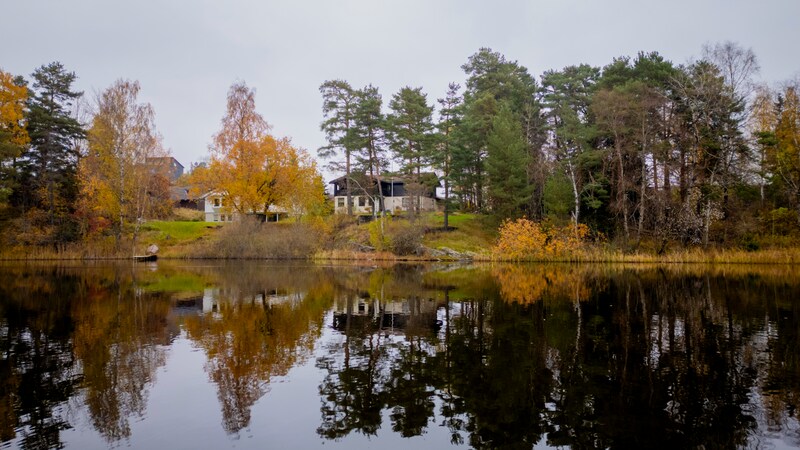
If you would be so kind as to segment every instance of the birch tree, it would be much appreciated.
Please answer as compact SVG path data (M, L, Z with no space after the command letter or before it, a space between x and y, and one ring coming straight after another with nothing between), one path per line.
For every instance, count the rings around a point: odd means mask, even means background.
M124 231L128 226L132 226L133 238L132 252L136 251L139 228L150 212L151 203L149 190L153 184L152 179L158 175L147 162L149 158L165 156L155 125L153 108L147 103L139 103L138 96L141 87L137 81L119 80L99 95L96 101L96 111L88 136L88 154L81 160L80 171L83 208L111 221L118 249Z

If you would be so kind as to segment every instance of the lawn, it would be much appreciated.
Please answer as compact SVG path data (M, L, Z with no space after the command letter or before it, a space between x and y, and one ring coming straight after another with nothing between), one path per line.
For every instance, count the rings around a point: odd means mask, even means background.
M173 239L179 241L195 240L208 235L216 228L222 225L218 223L212 222L176 221L151 221L142 226L142 231L147 232L156 232L151 236L159 241L168 241Z
M427 217L430 231L425 235L423 244L432 248L439 248L446 247L461 252L487 253L497 238L497 225L492 223L491 219L483 215L470 213L451 213L449 217L449 226L454 229L447 231L442 230L443 224L443 213L435 213Z

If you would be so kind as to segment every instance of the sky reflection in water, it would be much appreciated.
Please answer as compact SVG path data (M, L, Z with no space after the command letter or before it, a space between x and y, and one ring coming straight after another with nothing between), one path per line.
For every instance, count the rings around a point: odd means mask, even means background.
M522 266L317 266L294 263L195 264L160 262L157 266L103 265L80 266L6 265L0 271L0 435L3 448L242 448L379 447L388 448L498 447L663 448L799 447L797 408L800 401L800 329L797 301L800 284L793 267L692 267Z

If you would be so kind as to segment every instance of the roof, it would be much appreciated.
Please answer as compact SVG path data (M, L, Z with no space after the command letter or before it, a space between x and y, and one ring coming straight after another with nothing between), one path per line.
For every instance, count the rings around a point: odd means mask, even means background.
M167 164L180 166L181 168L185 168L178 160L171 156L166 156L164 157L147 157L146 159L147 163L156 164Z
M380 177L382 183L403 184L412 182L409 176L404 174L398 174L386 173ZM421 183L436 187L440 187L439 178L434 172L422 172L420 175ZM371 178L362 174L355 174L350 177L358 182L359 178L366 179ZM346 179L346 176L341 176L330 181L329 184L336 184Z

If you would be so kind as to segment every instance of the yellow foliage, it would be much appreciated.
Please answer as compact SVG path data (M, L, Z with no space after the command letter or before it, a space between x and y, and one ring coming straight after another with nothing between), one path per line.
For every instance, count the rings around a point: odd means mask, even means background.
M293 146L289 138L277 138L269 134L270 127L260 114L255 111L254 92L243 83L232 85L228 95L227 111L222 123L222 129L215 135L208 167L195 169L190 180L196 187L195 195L214 190L224 196L224 202L233 210L241 214L264 212L271 205L282 207L297 217L324 204L324 185L313 158L304 150Z
M493 268L492 273L493 277L497 280L502 298L507 302L530 303L535 302L547 297L558 299L567 299L573 301L581 301L589 298L590 292L586 271L573 267L566 267L558 265L538 265L533 267L522 265L504 265Z
M142 219L153 216L155 211L160 211L165 193L168 193L168 182L147 163L149 158L165 156L154 122L154 114L150 105L138 102L139 84L134 81L119 80L97 97L97 110L88 133L88 152L79 162L78 175L81 185L81 194L77 210L91 223L114 224L118 240L124 226L141 223ZM100 226L91 231L103 231Z
M26 145L29 141L29 137L23 123L25 102L28 96L28 89L24 86L18 86L14 83L12 74L0 70L0 132L5 132L10 134L11 143L18 147Z
M582 248L589 233L589 228L585 224L571 225L560 227L546 223L538 223L525 218L513 220L505 220L498 231L500 235L493 249L493 253L496 259L521 260L553 259L569 257Z

